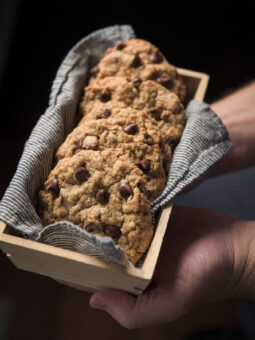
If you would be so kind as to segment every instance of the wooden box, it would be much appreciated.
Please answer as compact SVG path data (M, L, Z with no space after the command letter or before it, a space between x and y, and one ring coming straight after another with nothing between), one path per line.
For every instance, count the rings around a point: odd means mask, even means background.
M160 213L155 234L145 259L143 266L140 268L129 268L119 265L108 263L95 258L68 250L58 248L22 238L16 235L14 230L3 222L0 222L0 247L6 254L9 259L17 268L33 272L60 280L64 280L71 283L96 289L111 288L120 289L138 295L148 286L153 275L171 211L172 205L168 204ZM202 73L178 68L178 71L182 76L187 88L187 102L191 99L203 100L209 79L208 75Z

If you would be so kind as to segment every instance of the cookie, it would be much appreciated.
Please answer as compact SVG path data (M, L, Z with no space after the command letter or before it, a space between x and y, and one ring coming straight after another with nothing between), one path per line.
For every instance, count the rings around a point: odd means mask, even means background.
M157 47L147 41L140 39L131 39L120 43L106 51L105 55L96 66L91 69L91 76L89 84L94 84L99 79L111 76L121 76L133 78L138 77L143 80L154 80L169 90L174 91L183 102L186 93L186 89L181 77L178 73L176 67L169 63L167 61L163 54L159 51Z
M153 227L150 207L152 202L159 197L165 187L170 166L173 146L177 144L183 131L185 123L185 112L182 102L185 96L185 86L175 67L168 62L160 51L153 45L141 39L133 39L120 43L108 50L100 63L91 69L91 77L79 107L80 123L67 137L55 153L55 166L39 193L39 213L44 225L62 221L70 221L89 233L113 239L114 243L122 248L131 262L136 264L148 248L153 234Z
M146 191L147 196L152 202L161 194L166 183L166 175L169 169L171 160L171 147L163 143L160 148L160 136L157 130L154 130L153 125L147 128L146 123L149 125L150 121L146 122L145 114L141 113L139 120L132 109L125 109L125 111L130 113L128 118L120 116L117 116L109 119L91 120L86 121L73 130L67 137L64 143L60 146L56 152L56 162L64 158L70 157L84 150L103 150L111 148L120 150L122 154L127 156L140 170L140 172L145 174L147 178Z
M175 93L167 90L162 86L151 80L137 82L136 80L123 77L107 77L97 81L92 85L85 88L85 92L80 105L80 114L84 116L84 120L106 118L112 116L119 115L120 109L126 106L138 110L142 110L148 114L159 128L163 142L170 143L177 143L183 131L185 123L185 110L180 100Z
M150 201L143 190L147 182L147 176L125 155L118 149L108 149L103 151L83 150L71 157L62 159L50 173L48 178L39 193L39 212L44 225L66 220L71 222L90 233L98 235L111 237L125 252L129 260L135 264L140 258L149 245L153 234L153 228L150 210Z

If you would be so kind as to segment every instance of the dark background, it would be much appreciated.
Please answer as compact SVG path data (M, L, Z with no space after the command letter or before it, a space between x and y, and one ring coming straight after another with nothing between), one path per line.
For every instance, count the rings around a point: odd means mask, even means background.
M125 1L96 3L92 1L80 2L40 1L10 0L18 5L13 22L13 28L10 40L5 66L0 85L1 109L2 122L0 126L1 156L4 166L8 171L5 178L1 180L0 196L11 178L16 164L22 150L23 144L37 120L47 106L51 85L58 67L69 49L80 39L94 30L113 24L132 24L138 37L149 40L160 48L170 62L177 66L207 73L211 76L205 100L210 102L250 80L254 74L254 5L242 2L242 7L224 2L217 6L215 2L195 7L185 4L173 4L173 2L146 3L142 6L139 2Z
M14 173L25 142L37 120L47 107L51 85L59 65L68 51L77 41L96 29L115 24L132 24L138 37L148 40L159 47L170 62L177 66L210 74L210 81L205 100L210 103L246 83L254 77L254 5L244 1L235 4L226 2L204 2L197 7L183 2L155 2L109 1L102 2L1 0L0 7L0 46L2 57L2 70L0 74L0 100L1 104L0 143L1 174L0 179L0 197L2 196ZM57 284L53 280L17 270L9 263L1 252L0 259L1 280L0 285L0 313L1 315L1 296L6 302L6 308L2 313L10 315L6 333L9 339L33 339L36 331L36 339L72 339L81 339L93 336L100 339L105 335L114 339L120 337L138 339L146 337L148 339L181 339L189 333L201 329L217 327L225 324L235 328L239 323L234 304L216 305L195 313L183 320L162 326L148 328L144 330L128 332L120 327L105 314L90 310L88 306L89 295ZM26 324L29 318L33 320L33 327ZM89 325L85 327L87 317Z

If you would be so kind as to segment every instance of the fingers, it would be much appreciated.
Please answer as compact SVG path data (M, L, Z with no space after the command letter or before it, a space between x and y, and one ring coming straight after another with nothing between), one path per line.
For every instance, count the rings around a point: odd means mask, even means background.
M169 288L159 290L155 289L149 290L138 297L135 297L122 291L112 290L99 291L93 294L90 299L90 307L103 310L107 312L121 325L129 329L134 329L166 322L173 320L183 315L184 311L180 303L182 297L174 294Z
M90 307L103 310L107 312L120 324L126 328L130 329L135 328L135 324L133 326L134 312L136 302L136 298L129 294L121 291L113 290L106 290L104 291L99 291L93 294L90 300Z

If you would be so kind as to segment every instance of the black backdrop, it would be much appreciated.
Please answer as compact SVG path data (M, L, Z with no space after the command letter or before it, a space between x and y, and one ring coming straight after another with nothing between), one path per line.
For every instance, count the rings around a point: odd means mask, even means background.
M201 5L187 4L183 2L150 2L144 3L137 1L107 1L101 2L89 1L34 1L22 0L19 6L15 22L15 27L7 62L1 94L0 155L3 165L1 170L0 193L1 196L13 174L25 141L38 118L44 111L47 105L51 85L58 67L68 50L81 38L96 29L115 24L131 24L134 28L138 37L149 40L160 48L170 62L181 67L208 73L211 77L205 101L210 102L222 96L252 79L254 75L254 67L255 55L253 47L254 43L254 12L255 6L244 1L234 5L228 2L212 3L205 2Z

